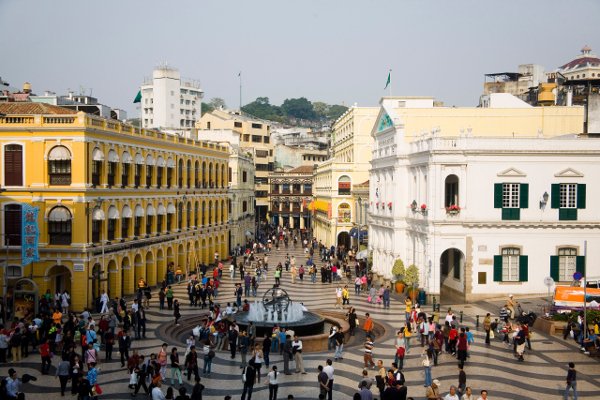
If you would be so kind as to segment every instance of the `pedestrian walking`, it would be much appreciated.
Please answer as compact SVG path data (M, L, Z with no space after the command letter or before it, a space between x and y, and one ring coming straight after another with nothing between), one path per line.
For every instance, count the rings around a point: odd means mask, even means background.
M176 298L173 303L173 313L175 320L175 325L178 326L179 324L179 319L181 318L180 307L179 301Z
M322 365L318 365L318 374L317 378L319 386L319 399L324 399L328 392L328 375L322 370L324 369Z
M190 351L186 357L185 362L185 366L187 370L187 380L189 381L191 377L192 372L193 372L196 380L199 380L198 363L198 355L196 351L196 347L191 345Z
M490 345L490 340L491 324L492 322L490 313L487 313L483 321L483 327L486 334L485 339L485 343L486 345Z
M171 353L170 357L171 377L170 379L171 385L174 385L174 378L176 377L180 386L182 385L182 380L181 367L179 361L179 357L178 352L176 347L173 347Z
M343 354L344 340L345 338L344 333L341 327L337 330L337 331L335 335L335 350L334 357L337 362L338 359L343 360Z
M272 366L272 370L268 373L266 383L268 383L269 393L269 400L277 400L277 394L279 385L278 384L278 373L276 365Z
M364 343L364 367L367 368L375 368L375 364L373 360L373 352L374 344L373 339L368 334Z
M422 362L421 362L424 369L424 387L428 387L432 385L431 368L431 360L427 351L426 351L422 353Z
M466 374L464 370L464 365L461 363L459 363L458 366L459 373L458 378L458 385L457 387L458 395L461 396L465 393L466 387L466 382L467 378Z
M256 377L256 372L253 360L250 360L249 364L245 367L243 371L242 378L244 384L242 393L241 400L245 400L247 395L249 400L251 400L252 392Z
M365 336L368 337L375 337L373 336L373 332L374 324L372 318L371 318L369 313L365 313L365 320L363 326L363 328L365 332Z
M286 335L286 339L284 344L283 345L283 351L284 371L285 375L290 375L292 374L289 368L289 362L293 355L292 343L290 335Z
M326 365L323 369L323 373L324 371L326 373L328 377L328 381L327 386L328 386L328 390L327 397L328 395L328 400L332 400L333 389L334 379L334 373L335 371L332 365L332 360L327 358Z
M569 368L566 379L566 388L564 394L564 400L568 400L570 388L573 390L573 399L576 400L578 399L577 386L577 373L575 369L575 365L572 361L568 363Z
M58 365L56 371L56 376L60 382L61 396L64 396L68 380L70 379L70 370L71 366L68 359L65 354L65 356L63 356L61 361Z

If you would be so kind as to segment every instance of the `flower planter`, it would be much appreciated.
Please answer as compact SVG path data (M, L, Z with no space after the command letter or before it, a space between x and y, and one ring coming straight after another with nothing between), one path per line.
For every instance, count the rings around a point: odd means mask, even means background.
M395 283L395 289L396 293L400 294L404 292L405 286L406 285L402 282L398 281L396 282Z

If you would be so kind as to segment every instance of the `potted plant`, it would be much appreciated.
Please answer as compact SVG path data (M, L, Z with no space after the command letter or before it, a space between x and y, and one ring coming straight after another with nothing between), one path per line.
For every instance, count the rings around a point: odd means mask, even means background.
M403 262L401 259L397 259L394 263L393 267L391 272L395 279L395 289L397 293L401 293L404 291L405 285L403 281L404 276L406 271L405 272L405 267Z
M446 207L446 210L447 214L454 215L460 213L461 208L457 205L454 204Z
M388 206L389 210L392 210L392 202L388 202Z
M419 282L419 270L417 266L412 263L406 270L404 276L404 281L408 287L409 292L408 292L414 304L416 296L417 289Z
M427 211L427 206L424 202L420 207L421 213L425 214Z

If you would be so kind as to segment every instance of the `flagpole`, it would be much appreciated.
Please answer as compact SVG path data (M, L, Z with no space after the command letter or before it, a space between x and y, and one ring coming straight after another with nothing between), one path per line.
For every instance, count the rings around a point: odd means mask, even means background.
M389 94L390 98L392 95L392 82L391 75L392 69L390 69L389 72L390 77Z
M239 107L241 113L242 105L242 75L241 70L238 75L239 77Z

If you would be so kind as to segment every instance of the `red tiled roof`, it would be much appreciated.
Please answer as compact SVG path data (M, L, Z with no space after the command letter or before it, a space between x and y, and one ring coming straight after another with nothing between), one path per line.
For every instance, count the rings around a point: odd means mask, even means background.
M288 171L286 172L290 173L307 174L314 172L313 171L313 166L301 166Z
M600 66L600 59L596 57L581 57L573 60L566 64L561 67L560 68L564 70L567 69L573 69L579 66L587 66L588 64L594 66Z
M364 182L356 185L354 186L369 186L369 182L371 181L368 180Z
M0 113L8 115L14 114L19 115L28 114L26 115L37 114L76 114L77 112L73 110L53 105L43 103L23 102L0 102Z

